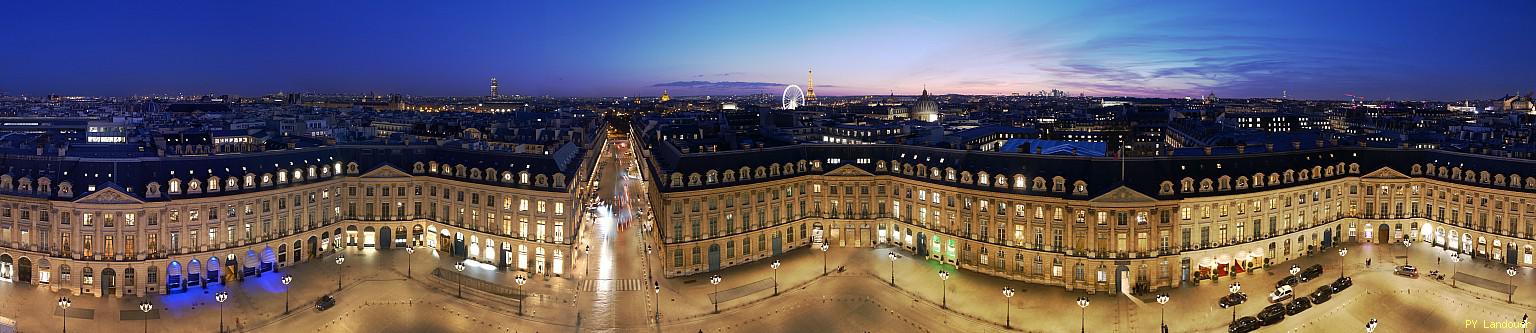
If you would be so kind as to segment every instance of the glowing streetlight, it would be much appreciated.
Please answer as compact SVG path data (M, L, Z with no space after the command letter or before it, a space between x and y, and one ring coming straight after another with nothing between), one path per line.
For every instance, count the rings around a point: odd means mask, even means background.
M891 264L890 267L890 282L893 287L894 285L894 263L897 259L896 253L892 252L888 253L888 257Z
M714 275L710 278L710 282L713 286L714 290L714 294L711 295L711 300L714 305L714 313L718 313L718 285L722 282L722 278L718 275Z
M1091 304L1088 298L1084 296L1077 298L1076 304L1080 307L1080 332L1085 333L1085 312L1086 308Z
M829 250L829 245L825 243L821 243L820 249L823 253L823 275L827 275L827 253Z
M1341 249L1337 252L1341 258L1346 256L1348 252L1349 251L1345 248L1339 248ZM1343 269L1342 266L1339 270L1340 275L1340 279L1344 277L1343 273Z
M67 311L71 304L70 300L66 297L61 297L56 304L61 308L63 324L63 331L67 333Z
M951 274L947 271L939 270L938 275L941 281L941 289L942 301L941 305L943 308L947 308L947 280Z
M285 314L290 312L289 303L289 299L290 289L288 286L293 282L293 276L290 274L286 274L279 280L285 287Z
M1169 295L1165 294L1158 294L1155 299L1158 304L1160 304L1160 325L1163 330L1167 331L1166 327L1165 314L1166 313L1165 306L1170 300Z
M518 287L518 293L520 298L519 305L519 314L522 315L524 310L523 304L524 304L527 298L521 294L523 294L522 287L527 281L526 277L519 275L514 278L515 283Z
M1365 331L1368 333L1373 333L1379 322L1377 319L1373 318L1369 320L1365 326Z
M224 302L228 300L229 296L227 292L221 291L215 295L215 299L219 304L220 313L220 317L219 332L224 332L223 306Z
M411 276L411 260L413 256L412 255L415 251L413 247L406 247L405 250L408 254L407 263L407 278L409 279Z
M659 295L661 288L659 282L653 281L653 289L656 296L657 296L654 317L659 329L660 324L659 319L659 305L661 301Z
M146 315L143 319L142 317L144 332L147 333L147 323L148 319L147 314L153 309L153 305L146 300L139 302L139 309Z
M1507 268L1505 272L1509 277L1509 283L1511 287L1509 290L1509 298L1508 302L1512 303L1512 295L1514 291L1513 277L1519 274L1515 267L1511 266L1511 267Z
M1015 290L1010 287L1003 287L1002 292L1005 302L1005 328L1011 328L1011 299L1015 294Z
M771 267L773 271L774 295L778 295L779 293L777 279L777 270L781 265L781 261L776 259L772 262Z
M461 262L457 262L459 263L455 263L454 268L459 273L455 279L458 283L457 290L457 297L462 298L462 280L465 276L461 273L465 270L465 265Z
M1457 252L1448 250L1449 256L1450 254L1450 259L1453 263L1452 285L1454 289L1456 286L1456 271L1459 261L1461 261L1460 254Z
M1238 294L1241 289L1240 283L1234 282L1229 288L1229 294ZM1235 316L1236 304L1230 307L1233 309L1232 321L1235 322Z
M335 261L338 266L338 282L337 291L339 292L342 288L342 282L344 273L344 269L343 262L345 261L345 257L339 254Z

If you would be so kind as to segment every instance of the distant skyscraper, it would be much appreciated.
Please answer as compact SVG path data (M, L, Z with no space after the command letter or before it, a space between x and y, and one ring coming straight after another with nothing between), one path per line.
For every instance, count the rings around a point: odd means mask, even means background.
M807 88L806 92L805 101L809 104L815 102L816 98L815 91L814 93L813 72L808 69L808 75Z
M496 78L493 77L491 80L490 87L490 97L499 97L499 93L498 88L499 88L499 84Z

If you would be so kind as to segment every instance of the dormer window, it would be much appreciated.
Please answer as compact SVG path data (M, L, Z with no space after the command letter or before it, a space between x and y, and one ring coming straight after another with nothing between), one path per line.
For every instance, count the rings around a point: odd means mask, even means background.
M181 181L178 179L172 179L168 181L168 193L173 194L181 194Z

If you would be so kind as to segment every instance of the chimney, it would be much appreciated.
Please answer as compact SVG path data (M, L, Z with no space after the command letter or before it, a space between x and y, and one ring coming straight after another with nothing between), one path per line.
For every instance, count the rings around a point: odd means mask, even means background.
M1246 150L1246 144L1242 145L1240 145L1236 146L1236 147L1238 154L1245 154Z
M1213 147L1207 146L1202 148L1205 155L1212 155L1213 151Z
M1322 139L1316 139L1315 142L1317 148L1325 147L1324 146L1324 140Z
M1292 144L1293 150L1300 150L1301 148L1301 142L1299 141L1293 141Z
M1363 140L1362 140L1358 142L1359 147L1367 147L1367 141Z
M1272 143L1267 143L1265 144L1266 150L1266 152L1274 152L1274 144Z
M1339 144L1339 140L1336 138L1331 138L1330 141L1332 146L1338 146Z

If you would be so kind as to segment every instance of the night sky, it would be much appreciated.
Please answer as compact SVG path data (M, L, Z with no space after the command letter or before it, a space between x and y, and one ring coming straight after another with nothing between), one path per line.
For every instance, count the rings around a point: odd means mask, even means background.
M12 95L261 94L276 92L351 93L375 92L433 96L486 94L490 76L500 78L502 94L570 96L655 96L667 88L673 95L777 93L787 84L805 84L806 69L815 69L818 95L917 94L925 84L932 93L1003 94L1055 89L1092 95L1266 97L1288 92L1292 98L1346 99L1350 93L1376 99L1486 99L1536 88L1536 1L1387 1L1025 2L886 1L642 1L526 3L522 1L343 2L339 1L205 1L162 3L125 1L6 1L0 6L0 90Z

